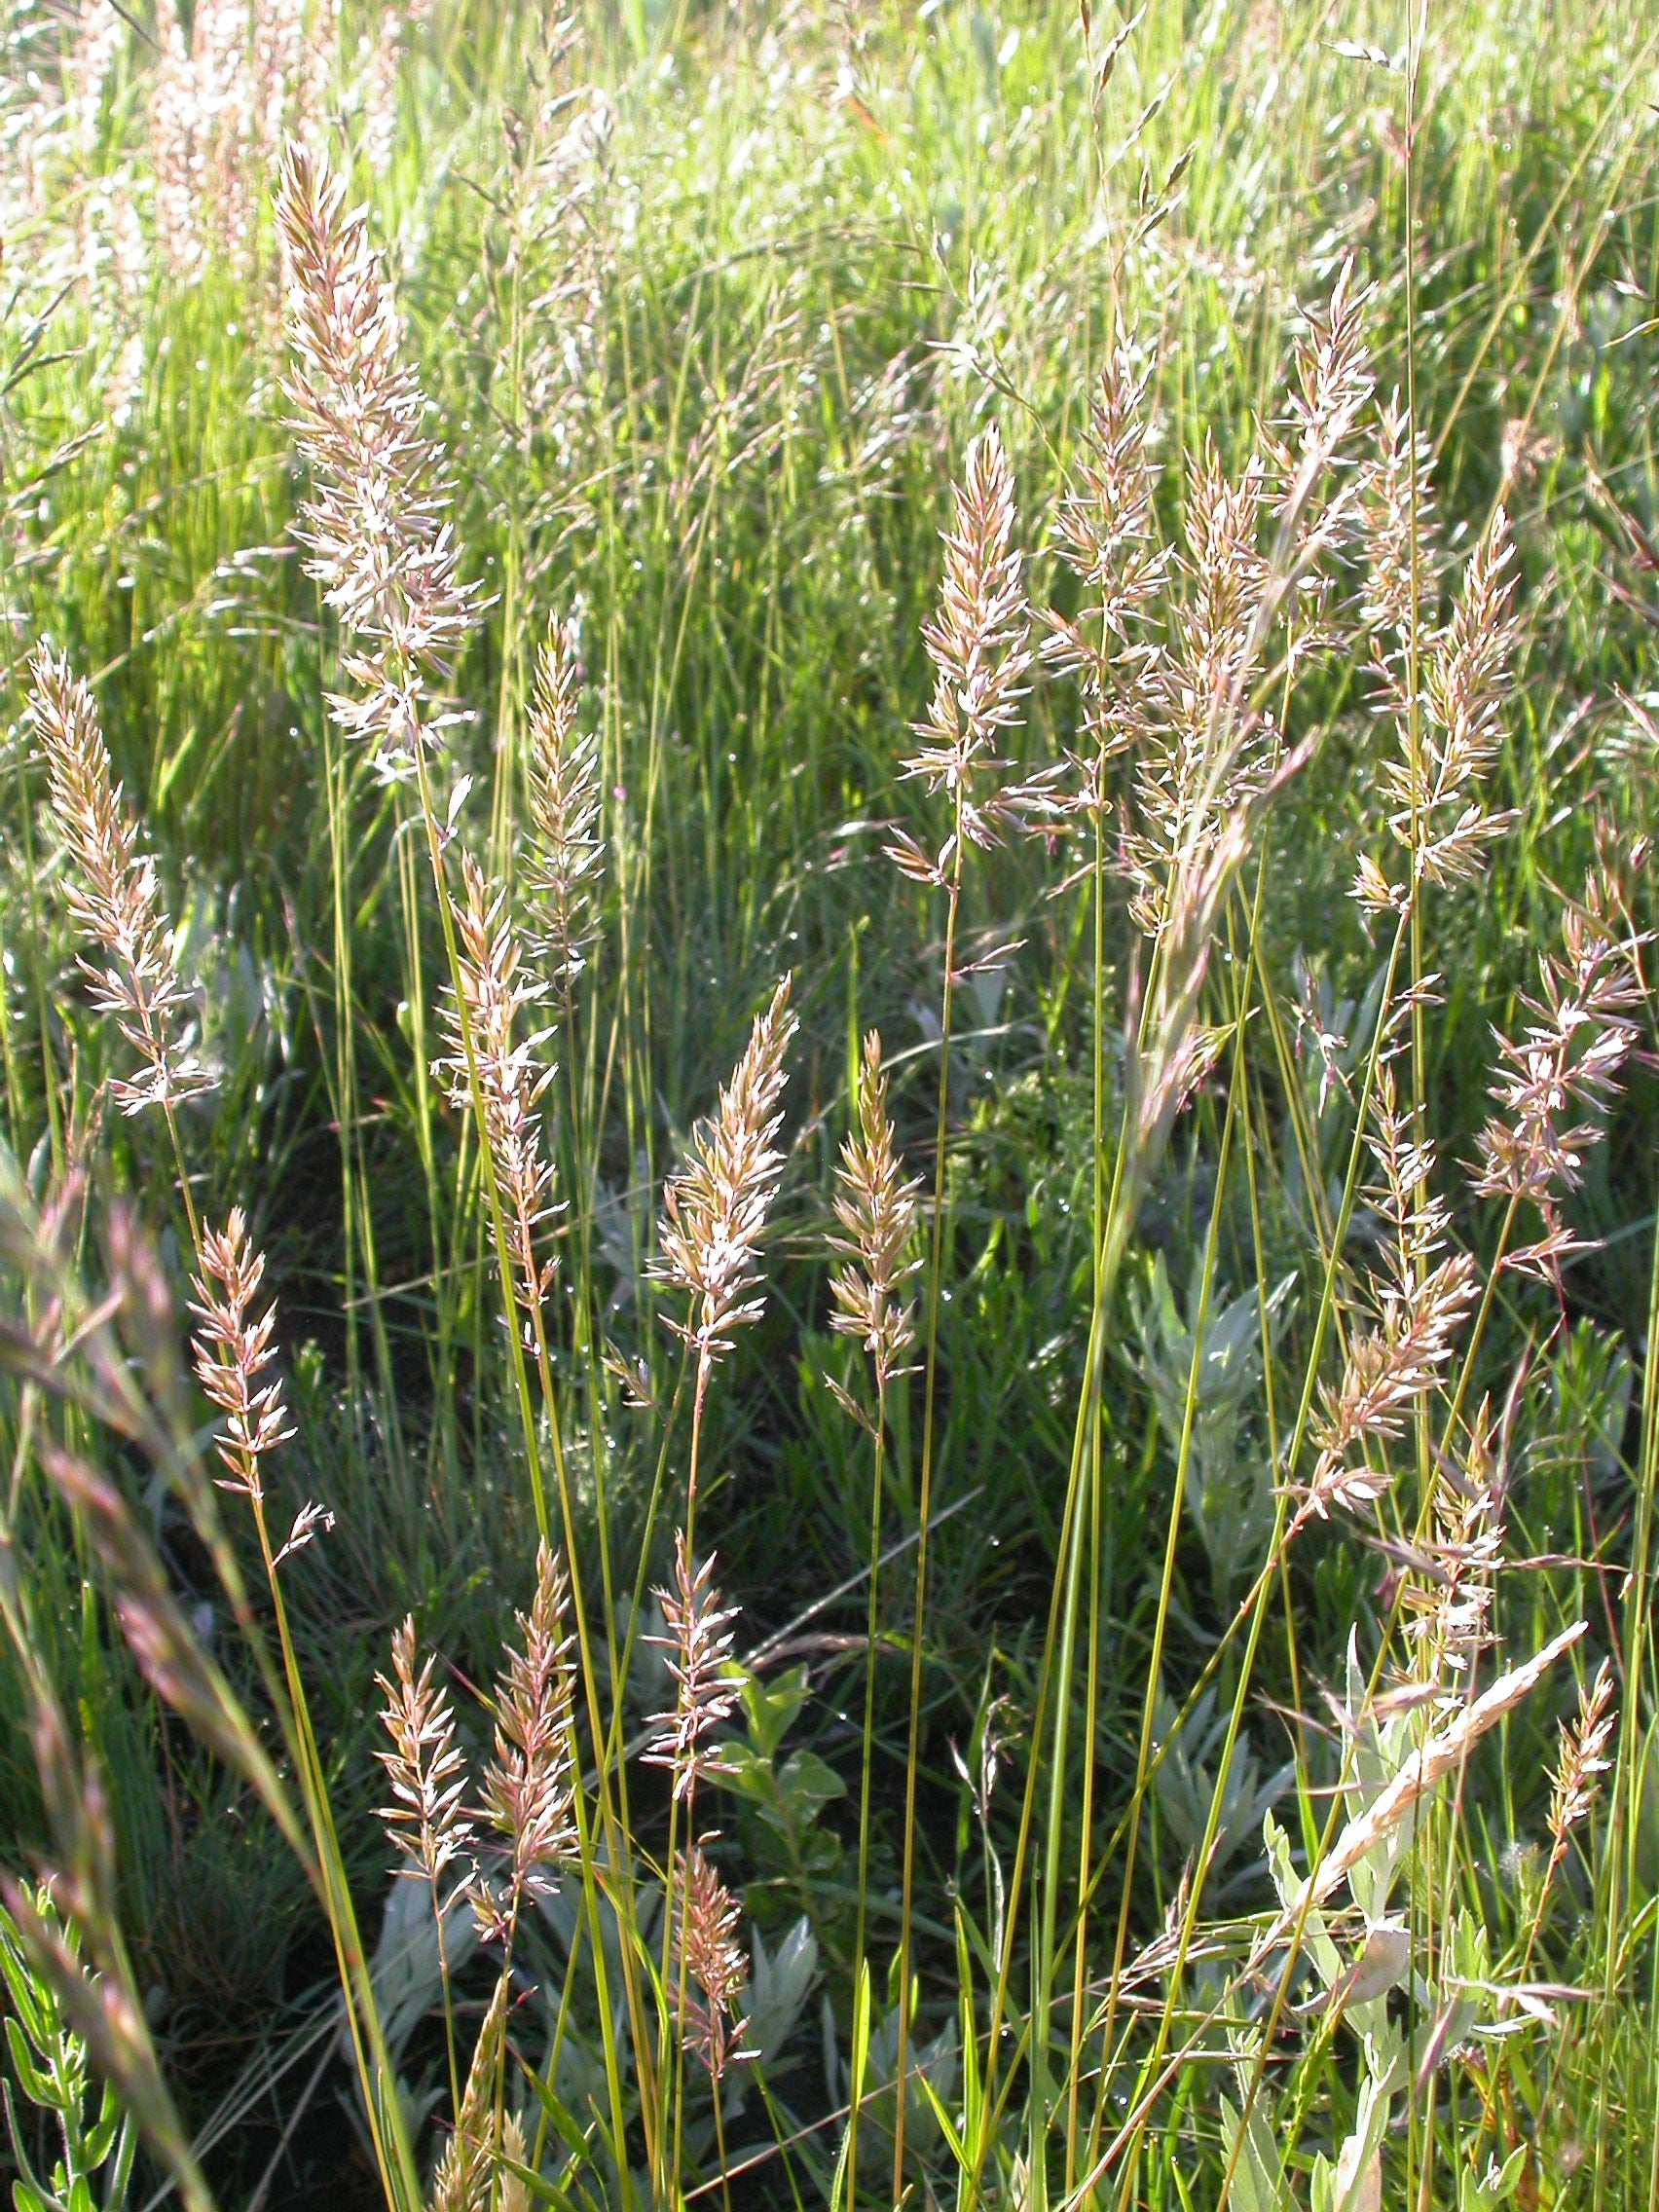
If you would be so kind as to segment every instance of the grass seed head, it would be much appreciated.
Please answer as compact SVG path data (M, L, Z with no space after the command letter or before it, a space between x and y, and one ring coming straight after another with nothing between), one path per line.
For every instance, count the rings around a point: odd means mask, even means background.
M731 1671L735 1608L722 1607L713 1584L714 1556L693 1569L683 1531L676 1531L674 1587L657 1592L665 1617L665 1634L649 1640L663 1649L678 1691L673 1711L652 1716L653 1735L644 1755L646 1762L670 1769L675 1798L684 1801L704 1778L731 1771L710 1739L738 1710L742 1686Z
M535 946L550 984L567 990L583 970L596 928L596 907L603 880L604 847L599 829L601 810L599 737L577 729L582 670L573 624L556 622L538 652L530 727L530 802L533 832L526 880L541 923Z
M32 658L29 718L46 756L53 812L74 866L67 895L74 917L97 948L97 957L80 956L97 1010L111 1015L146 1069L138 1080L112 1079L110 1088L125 1114L133 1115L154 1104L167 1109L214 1088L216 1079L187 1049L180 1036L190 1000L178 974L153 859L139 848L137 827L113 774L92 693L66 660L42 645Z
M833 1329L858 1338L871 1358L880 1389L904 1371L903 1360L914 1340L914 1302L903 1293L921 1263L913 1249L921 1181L903 1177L897 1155L879 1033L872 1029L866 1036L857 1098L858 1127L844 1142L833 1209L839 1232L831 1247L846 1263L832 1272Z
M230 1476L221 1486L260 1500L263 1495L262 1460L292 1435L279 1376L266 1378L276 1357L274 1304L257 1315L255 1309L265 1271L265 1255L251 1244L241 1209L231 1211L224 1230L203 1230L192 1309L199 1321L194 1336L195 1370L206 1397L226 1418L226 1431L216 1447Z
M348 636L341 663L353 688L330 698L335 718L347 734L371 740L385 774L408 774L418 747L437 744L436 726L423 707L428 687L446 682L477 615L477 592L460 579L456 542L445 516L450 500L443 445L424 431L428 405L416 374L402 359L403 332L389 284L369 235L367 210L346 208L346 181L320 157L290 144L281 166L276 211L285 253L290 373L286 387L312 481L297 533L309 554L307 566Z
M790 1008L790 981L786 977L755 1023L749 1044L713 1115L695 1130L687 1160L666 1188L653 1277L685 1294L690 1305L686 1318L669 1323L708 1362L731 1348L733 1331L757 1319L763 1308L756 1294L766 1222L782 1175L784 1157L775 1144L782 1123L780 1102L787 1076L785 1058L798 1022Z
M505 1907L481 1883L473 1886L474 1910L486 1938L510 1942L522 1902L548 1895L552 1886L546 1868L571 1861L577 1849L571 1641L565 1628L569 1585L562 1567L544 1543L538 1552L536 1587L529 1612L518 1616L522 1642L510 1652L497 1690L495 1751L483 1780L484 1821L505 1846L510 1864Z
M687 1972L682 2027L688 2046L702 2061L714 2082L719 2083L731 2064L749 2054L741 2047L746 2024L737 2011L748 1987L748 1969L738 1935L741 1916L738 1900L725 1886L700 1844L694 1844L681 1859L682 1924L677 1942ZM677 1990L682 1977L676 1971Z
M407 1863L400 1871L419 1873L436 1888L452 1862L467 1860L474 1832L461 1808L467 1783L465 1763L457 1743L454 1714L445 1691L434 1681L435 1654L420 1662L413 1616L408 1616L393 1635L390 1677L376 1676L386 1700L381 1716L392 1748L377 1753L387 1771L395 1803L379 1811L389 1839Z

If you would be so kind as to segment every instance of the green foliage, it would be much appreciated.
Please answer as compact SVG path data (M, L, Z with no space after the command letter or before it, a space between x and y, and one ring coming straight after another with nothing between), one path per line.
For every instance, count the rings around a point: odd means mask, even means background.
M326 141L385 257L486 607L426 709L441 727L439 880L526 885L534 659L551 619L571 619L607 855L588 966L546 1014L550 1390L522 1392L503 1322L487 1166L431 1066L454 983L425 838L432 813L329 719L344 675L338 612L295 554L300 501L265 116L233 91L278 1L177 11L219 20L230 72L166 169L173 9L109 14L105 73L73 104L100 16L0 0L0 1863L108 1851L126 1970L223 2202L240 2205L278 2153L314 2191L403 2127L411 2209L451 2140L495 1955L467 1907L387 1876L376 1677L407 1613L456 1698L475 1778L493 1752L490 1687L540 1536L534 1468L587 1601L596 1729L577 1699L584 1777L617 1790L616 1826L526 1915L497 2103L524 2123L532 2200L598 2207L713 2188L743 2201L1638 2211L1656 2186L1655 1096L1641 1063L1589 1111L1597 1141L1562 1203L1585 1242L1541 1285L1506 1263L1536 1221L1472 1188L1493 1032L1524 1032L1540 957L1604 842L1625 854L1652 826L1655 47L1635 0L1171 7L348 1L290 123ZM1135 1120L1167 946L1130 919L1122 842L1138 826L1134 748L1110 762L1100 866L1083 816L968 856L953 969L939 890L894 874L894 824L950 828L903 768L934 681L940 530L977 433L1009 454L1033 607L1071 621L1089 587L1062 554L1111 347L1128 347L1152 423L1151 526L1175 550L1145 637L1179 639L1199 569L1193 464L1291 439L1291 350L1351 256L1379 396L1410 393L1427 444L1442 568L1411 555L1426 634L1500 498L1515 523L1524 638L1482 800L1506 813L1474 883L1437 884L1391 951L1348 895L1362 855L1395 852L1359 544L1331 563L1331 650L1285 628L1247 704L1312 757L1257 816L1193 1010L1217 1054L1153 1159ZM50 639L91 681L219 1083L164 1127L109 1109L125 1048L78 970L25 660ZM635 1753L673 1690L646 1594L699 1466L695 1546L740 1612L719 1768L697 1786L734 1895L754 2055L718 2091L684 2051L669 1902L688 1838ZM1389 1253L1366 1135L1384 1051L1485 1296L1433 1405L1369 1440L1380 1497L1285 1532ZM799 1014L764 1313L692 1404L652 1272L661 1190L787 971ZM1602 1797L1552 1861L1548 1770L1571 1686L1550 1681L1309 1916L1252 1958L1341 1822L1375 1804L1441 1719L1584 1617L1619 1673ZM214 1492L208 1411L180 1355L196 1290L184 1191L220 1222L243 1206L266 1263L289 1419L271 1525L278 1546L309 1500L335 1524L268 1575L240 1498ZM835 1387L868 1401L859 1343L832 1336L825 1259L863 1034L879 1027L901 1155L926 1186L916 1368L888 1406L880 1459ZM132 2132L24 1954L3 1936L18 2205L121 2202ZM124 1640L121 1579L45 1447L108 1483L189 1645L212 1665L204 1744ZM1490 1613L1460 1665L1409 1632L1476 1540L1442 1520L1476 1490L1497 1501ZM1047 663L1000 739L1013 779L1088 754L1088 687ZM354 1909L385 2063L342 2036ZM37 1767L44 1714L89 1777L90 1823Z
M92 2080L86 2046L68 2021L51 1982L36 1972L10 1914L0 1905L0 1978L4 1979L7 2008L4 2018L8 2065L0 2083L17 2177L11 2186L16 2212L120 2212L129 2204L137 2133L110 2084ZM79 1955L76 1939L57 1915L49 1891L40 1891L31 1899L45 1926L67 1941L72 1955ZM38 2138L18 2110L18 2097L47 2117L52 2145L43 2155L36 2147ZM51 2157L44 2179L30 2156Z

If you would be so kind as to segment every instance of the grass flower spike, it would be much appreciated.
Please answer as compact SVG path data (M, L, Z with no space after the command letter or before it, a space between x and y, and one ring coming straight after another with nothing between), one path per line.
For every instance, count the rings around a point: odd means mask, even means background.
M31 663L30 718L46 757L54 815L75 866L67 893L75 917L99 951L80 957L98 1010L111 1014L144 1066L141 1078L112 1078L111 1090L125 1114L134 1115L155 1104L166 1110L215 1088L215 1079L189 1051L181 1035L190 998L179 977L153 859L139 849L137 829L113 773L92 691L64 658L41 645Z
M787 1076L786 1055L796 1027L786 978L755 1023L750 1042L714 1114L695 1130L687 1161L666 1188L659 1236L660 1256L653 1271L658 1279L685 1295L689 1309L685 1319L669 1323L708 1363L730 1349L735 1330L759 1318L759 1261L766 1222L785 1163L776 1144L782 1121L780 1102Z
M369 236L367 211L346 209L346 183L322 159L291 145L284 159L277 197L277 219L286 256L288 327L293 365L287 388L313 479L300 533L313 573L347 636L343 666L355 687L330 701L343 730L372 742L384 772L407 773L417 745L436 743L435 726L421 709L426 687L447 681L477 613L477 593L460 580L441 442L425 435L426 400L415 372L401 360L402 330L390 288Z

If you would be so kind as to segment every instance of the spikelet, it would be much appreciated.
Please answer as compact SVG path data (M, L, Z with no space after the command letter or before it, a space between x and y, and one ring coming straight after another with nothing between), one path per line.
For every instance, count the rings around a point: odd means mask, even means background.
M1432 1682L1446 1675L1462 1676L1492 1641L1491 1622L1494 1576L1500 1564L1504 1534L1499 1471L1492 1449L1493 1422L1484 1402L1470 1423L1469 1445L1461 1465L1443 1454L1435 1471L1431 1502L1434 1525L1424 1548L1410 1552L1411 1570L1402 1586L1401 1599L1410 1615L1406 1633L1419 1649L1419 1674Z
M682 2030L687 2045L700 2058L717 2084L732 2063L750 2054L741 2047L746 2024L737 2011L747 1989L748 1969L738 1937L740 1911L738 1900L724 1885L701 1845L695 1843L680 1862L682 1917L677 1944L676 1989L685 1982ZM678 1971L680 1952L683 1958L684 1975Z
M545 1543L538 1550L536 1586L529 1614L518 1614L523 1645L510 1652L497 1690L495 1751L484 1777L483 1811L488 1825L503 1843L508 1857L508 1897L504 1906L480 1883L470 1893L481 1933L487 1940L511 1941L522 1902L550 1894L552 1883L545 1869L572 1858L579 1840L574 1816L573 1683L570 1639L564 1628L569 1588L562 1568Z
M265 1256L249 1242L243 1213L233 1208L223 1231L203 1229L192 1309L200 1323L193 1340L196 1373L206 1396L227 1418L227 1429L217 1448L230 1476L220 1486L261 1501L263 1496L262 1460L292 1434L279 1377L261 1380L276 1359L274 1304L256 1318L254 1309L265 1272Z
M1270 494L1268 465L1261 453L1251 454L1235 480L1228 477L1208 441L1188 468L1185 543L1174 564L1184 588L1169 644L1149 670L1145 732L1135 758L1132 823L1124 843L1132 884L1131 915L1146 935L1157 936L1187 883L1201 873L1228 819L1262 786L1277 746L1279 733L1267 715L1245 729L1238 713L1250 690L1268 635L1263 612L1272 573L1260 544Z
M390 289L369 237L367 211L346 209L346 183L324 161L291 145L282 164L276 213L287 259L287 318L292 366L286 388L313 482L297 534L310 554L307 565L349 637L341 662L355 690L330 698L335 718L347 734L372 740L384 774L407 774L419 746L435 747L438 727L422 710L426 687L445 681L476 616L477 593L459 578L442 445L423 432L428 405L415 373L399 359L402 331Z
M533 2212L533 2199L530 2185L512 2167L529 2167L530 2150L523 2125L516 2114L509 2113L502 2123L500 2155L503 2164L498 2176L496 2212Z
M506 2010L511 1987L510 1975L499 1975L473 2052L453 2131L439 2161L432 2183L431 2212L490 2212L497 2172L497 2087L503 2057Z
M1408 688L1405 645L1399 639L1374 662L1380 681L1379 706L1394 722L1399 745L1380 763L1388 830L1408 859L1408 881L1396 885L1374 856L1362 858L1354 886L1355 899L1372 911L1398 911L1409 905L1422 884L1443 886L1475 878L1484 866L1487 848L1514 820L1512 812L1492 808L1482 789L1501 736L1501 711L1515 646L1513 550L1507 515L1498 507L1468 561L1458 601L1448 622L1425 638L1420 694L1415 703ZM1381 610L1392 621L1410 613L1395 594Z
M1079 681L1088 747L1072 755L1076 809L1093 818L1103 815L1109 803L1107 769L1110 761L1147 740L1151 732L1150 676L1161 648L1144 637L1156 602L1168 583L1171 555L1157 535L1154 498L1160 470L1148 451L1151 427L1147 399L1149 372L1137 374L1127 349L1118 348L1102 372L1078 465L1078 484L1063 497L1056 517L1056 551L1086 594L1074 618L1047 609L1040 657L1047 668Z
M1377 449L1360 470L1367 571L1361 616L1372 633L1380 668L1398 672L1407 656L1415 608L1429 598L1437 587L1441 559L1430 471L1431 449L1397 393L1380 405ZM1392 672L1389 684L1401 680Z
M406 1862L398 1871L424 1876L436 1890L451 1863L468 1855L474 1832L461 1806L468 1784L464 1761L457 1744L454 1714L445 1691L434 1681L435 1654L419 1664L414 1619L409 1615L393 1635L391 1676L375 1677L386 1701L381 1716L392 1748L377 1753L387 1774L394 1802L379 1811L389 1839Z
M151 85L149 111L150 156L156 179L155 213L160 256L174 281L191 281L216 257L228 260L244 277L257 274L261 255L261 213L269 175L281 154L285 129L305 132L319 121L323 90L333 63L338 0L198 0L187 20L172 15ZM99 9L113 22L116 10Z
M1008 784L1009 761L997 751L1005 732L1020 720L1030 660L1030 616L1023 586L1021 555L1012 546L1014 513L1013 474L995 426L978 435L968 449L950 529L944 533L945 564L940 607L923 627L923 637L937 675L928 719L913 728L920 743L901 771L960 807L962 833L969 842L989 850L1031 806L1030 794ZM934 856L902 831L885 850L914 879L939 887L950 880L957 858L955 830Z
M67 894L74 918L99 949L99 957L79 957L98 1011L114 1015L122 1034L145 1065L139 1080L112 1079L110 1089L124 1113L133 1115L154 1104L167 1109L215 1088L215 1078L180 1042L179 1032L189 1000L178 974L153 860L138 848L136 825L114 779L92 691L63 659L42 645L32 657L29 716L48 761L52 808L75 866Z
M1375 296L1375 287L1357 285L1351 257L1339 270L1329 300L1305 312L1307 328L1296 350L1296 376L1280 433L1266 441L1281 485L1277 510L1282 534L1289 541L1279 561L1312 578L1325 556L1346 544L1359 501L1360 477L1341 465L1375 388L1364 338L1365 317ZM1298 654L1309 650L1308 608L1297 608Z
M1119 644L1129 643L1167 580L1170 555L1158 538L1153 504L1160 471L1148 450L1151 426L1148 405L1149 370L1137 373L1129 350L1120 346L1102 371L1078 464L1078 485L1063 497L1056 515L1056 551L1089 596L1075 621L1047 611L1041 658L1059 673L1076 675L1091 694L1098 694L1110 670L1101 645L1084 627Z
M1378 1498L1391 1479L1384 1459L1375 1464L1363 1454L1401 1435L1413 1408L1439 1382L1477 1289L1476 1271L1468 1254L1445 1251L1450 1218L1444 1203L1426 1193L1435 1159L1430 1143L1413 1138L1399 1110L1391 1069L1379 1071L1375 1108L1377 1132L1370 1145L1383 1177L1375 1200L1389 1230L1388 1270L1372 1280L1377 1311L1374 1326L1351 1339L1341 1382L1321 1392L1322 1410L1311 1433L1320 1453L1313 1476L1297 1508L1293 1528L1339 1505L1351 1511Z
M749 1044L713 1115L695 1129L688 1159L666 1188L653 1277L684 1293L690 1304L686 1318L667 1323L708 1363L731 1347L733 1330L756 1320L762 1309L756 1291L766 1221L785 1164L775 1143L781 1124L780 1100L786 1080L785 1055L798 1024L789 1006L790 982L786 977L755 1023Z
M1621 1072L1641 1035L1631 1012L1642 1002L1632 938L1616 934L1617 890L1605 872L1593 872L1581 905L1568 905L1563 920L1563 950L1540 957L1541 992L1521 1002L1532 1019L1518 1042L1499 1037L1500 1067L1491 1089L1496 1110L1480 1134L1481 1172L1476 1187L1484 1195L1529 1198L1544 1212L1545 1235L1533 1245L1507 1254L1507 1265L1552 1277L1578 1241L1562 1219L1559 1202L1581 1186L1584 1158L1604 1135L1598 1114L1620 1088Z
M913 1249L920 1181L903 1177L896 1152L880 1036L873 1028L866 1035L857 1101L859 1126L844 1142L833 1212L840 1231L831 1247L849 1263L833 1271L830 1286L835 1308L830 1326L859 1339L871 1358L880 1390L904 1370L903 1362L914 1337L913 1302L903 1297L903 1287L920 1265Z
M672 1771L674 1798L684 1801L704 1778L731 1771L709 1739L734 1714L740 1701L740 1683L729 1674L736 1608L721 1607L712 1582L715 1562L712 1556L693 1571L683 1530L676 1532L674 1587L657 1591L664 1611L665 1634L648 1640L663 1649L678 1691L673 1711L651 1716L653 1734L643 1758Z
M525 880L541 925L534 946L549 982L566 990L582 972L595 932L595 914L604 863L604 847L599 831L601 804L599 740L577 729L581 671L573 624L554 624L538 654L530 729L531 753L530 805L534 831Z
M504 890L492 886L470 855L462 855L462 900L455 906L459 972L465 1014L447 986L440 1014L451 1051L433 1062L433 1074L457 1111L471 1113L474 1103L465 1036L470 1035L484 1115L489 1164L501 1205L523 1340L532 1351L536 1342L535 1320L557 1274L556 1259L539 1253L541 1232L557 1210L553 1200L554 1173L543 1145L540 1105L556 1071L537 1056L548 1030L518 1035L520 1015L540 1004L541 984L526 977Z
M402 56L403 10L394 4L380 9L373 35L365 35L359 42L353 96L359 119L357 141L363 159L377 175L384 175L389 166L394 147L398 115L399 75Z
M1607 1659L1603 1659L1592 1681L1581 1686L1577 1712L1571 1721L1561 1724L1558 1763L1552 1775L1552 1799L1547 1823L1552 1842L1550 1864L1553 1870L1566 1856L1570 1831L1587 1818L1600 1788L1599 1778L1610 1769L1608 1749L1616 1716L1613 1701L1614 1678Z

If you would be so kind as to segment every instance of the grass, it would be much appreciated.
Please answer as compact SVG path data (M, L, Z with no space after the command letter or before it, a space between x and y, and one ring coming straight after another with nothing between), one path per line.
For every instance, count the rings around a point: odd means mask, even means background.
M750 11L721 7L330 9L206 0L169 59L168 13L18 5L0 111L0 709L6 745L0 1757L13 2147L40 2200L270 2204L779 2203L1108 2206L1647 2205L1658 2175L1651 1560L1655 1478L1651 834L1657 35L1638 8L1265 6ZM367 209L347 289L396 301L365 432L327 419L328 363L296 352L305 215L345 254L324 191L279 173L290 133ZM119 1112L146 1065L76 969L145 898L211 1093ZM41 643L72 721L83 679L157 886L116 867L99 924L97 793L54 778ZM371 529L428 555L435 496L456 552L352 601ZM225 1467L212 1425L275 1382L288 1435ZM265 1273L241 1304L204 1258L235 1206ZM414 1801L414 1879L392 1882L386 1754ZM1390 404L1414 411L1424 467L1383 472ZM203 1279L222 1307L218 1380L192 1369ZM389 682L429 737L387 778ZM1293 458L1251 512L1247 459L1278 438ZM276 1564L308 1502L333 1518ZM274 1359L245 1335L275 1297Z

